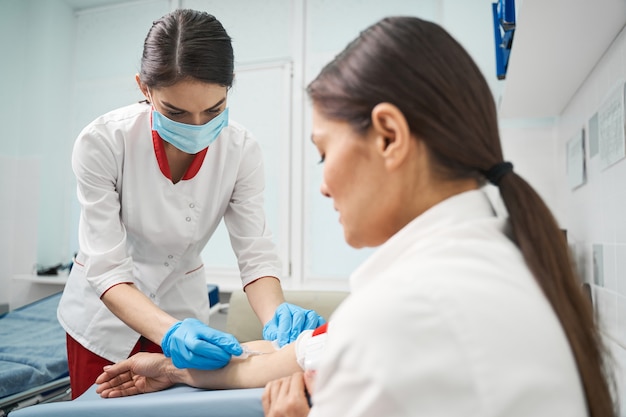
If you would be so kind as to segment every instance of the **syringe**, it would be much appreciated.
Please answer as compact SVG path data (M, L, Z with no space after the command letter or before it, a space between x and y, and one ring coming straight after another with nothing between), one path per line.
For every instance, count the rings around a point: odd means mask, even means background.
M249 356L253 356L262 355L266 353L261 351L255 350L250 349L248 346L242 346L243 351L241 355L236 356L236 358L243 359L245 359L249 357Z

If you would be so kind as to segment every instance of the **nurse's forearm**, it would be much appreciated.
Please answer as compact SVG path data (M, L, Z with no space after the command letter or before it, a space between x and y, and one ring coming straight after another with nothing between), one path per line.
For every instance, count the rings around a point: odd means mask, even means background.
M170 378L174 383L181 383L202 389L222 389L255 388L263 387L269 381L287 376L302 370L296 361L294 342L275 352L257 356L251 356L246 359L233 358L227 366L217 370L209 371L190 369L176 369L170 361L167 368ZM253 344L250 348L254 349Z
M276 277L262 277L249 284L244 288L250 304L252 308L262 324L267 323L274 315L276 308L285 301L280 282Z
M115 285L105 292L101 299L107 307L119 318L131 328L153 342L159 345L166 331L174 324L178 321L173 317L159 308L145 295L132 284L125 284Z

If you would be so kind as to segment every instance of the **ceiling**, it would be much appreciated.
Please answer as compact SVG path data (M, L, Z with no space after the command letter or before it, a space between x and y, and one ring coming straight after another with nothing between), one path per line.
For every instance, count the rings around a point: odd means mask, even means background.
M499 114L501 118L548 118L560 115L578 88L583 82L620 32L626 23L626 0L525 0L519 4L517 12L517 25L505 82L500 102Z

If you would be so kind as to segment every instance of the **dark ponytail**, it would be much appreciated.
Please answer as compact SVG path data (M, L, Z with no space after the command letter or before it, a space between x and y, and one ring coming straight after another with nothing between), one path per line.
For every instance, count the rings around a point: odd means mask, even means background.
M605 350L593 314L591 304L581 289L581 283L576 275L566 240L551 212L531 186L520 177L513 173L504 177L500 184L500 193L507 209L514 236L517 244L520 248L529 267L552 306L565 332L574 355L583 384L590 416L616 416L617 405L613 403L611 392L611 379L603 357L609 354Z

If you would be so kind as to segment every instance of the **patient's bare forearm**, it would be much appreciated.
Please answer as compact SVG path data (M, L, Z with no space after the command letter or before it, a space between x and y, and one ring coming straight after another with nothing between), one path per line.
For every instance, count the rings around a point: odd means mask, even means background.
M213 389L259 388L265 386L266 382L289 375L302 370L295 360L295 348L293 343L277 351L257 356L251 356L245 359L233 358L227 366L218 370L208 371L189 369L177 369L170 363L167 369L171 379L177 383L182 383L198 388ZM254 342L248 345L254 350L259 342Z

